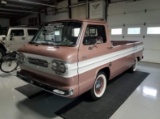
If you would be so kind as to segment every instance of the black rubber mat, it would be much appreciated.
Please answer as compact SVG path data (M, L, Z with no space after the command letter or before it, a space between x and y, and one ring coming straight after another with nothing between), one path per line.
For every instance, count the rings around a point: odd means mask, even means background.
M137 71L134 73L130 73L126 72L109 82L106 92L103 97L99 100L95 101L91 101L88 96L87 93L81 96L73 102L69 104L63 108L59 110L59 111L55 113L65 119L109 119L112 115L124 102L131 94L141 83L149 74L150 73L141 72Z
M37 87L33 86L30 84L26 84L26 85L19 87L15 88L15 89L24 95L31 99L40 95L46 92L43 91L43 90Z

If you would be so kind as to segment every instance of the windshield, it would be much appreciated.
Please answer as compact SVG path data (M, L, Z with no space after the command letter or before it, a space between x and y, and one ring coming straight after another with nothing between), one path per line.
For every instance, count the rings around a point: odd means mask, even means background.
M0 35L7 35L8 31L8 28L7 27L3 27L1 28L0 29Z
M80 22L49 22L51 23L46 23L46 24L42 26L40 30L30 43L32 43L48 45L50 44L60 46L75 46L76 43L81 30L81 27L82 23Z

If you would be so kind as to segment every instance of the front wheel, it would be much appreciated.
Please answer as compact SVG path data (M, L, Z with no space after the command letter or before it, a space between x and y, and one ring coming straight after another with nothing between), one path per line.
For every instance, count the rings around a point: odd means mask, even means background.
M100 99L104 94L107 86L107 81L106 76L104 72L99 72L94 83L94 85L92 89L90 91L91 94L91 98L94 100Z
M0 67L1 71L7 73L9 73L17 69L18 65L17 61L15 60L5 60L1 62Z

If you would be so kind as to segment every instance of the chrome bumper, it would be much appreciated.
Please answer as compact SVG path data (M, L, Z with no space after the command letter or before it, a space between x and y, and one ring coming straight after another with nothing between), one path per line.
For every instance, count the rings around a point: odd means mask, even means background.
M19 72L17 72L17 77L25 81L26 82L38 87L39 87L44 90L46 91L54 94L57 95L64 97L69 97L73 95L73 90L72 89L66 90L54 87L48 84L43 83L30 76L27 74Z

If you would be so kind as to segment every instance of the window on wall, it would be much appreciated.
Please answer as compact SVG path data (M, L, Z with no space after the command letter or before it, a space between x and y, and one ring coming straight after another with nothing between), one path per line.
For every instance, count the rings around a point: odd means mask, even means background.
M160 34L160 27L148 27L147 30L147 34Z
M115 29L111 29L111 35L121 35L122 33L122 28L113 28Z
M139 27L134 28L136 27L132 28L128 28L128 30L127 34L132 35L137 35L141 33L141 28Z

